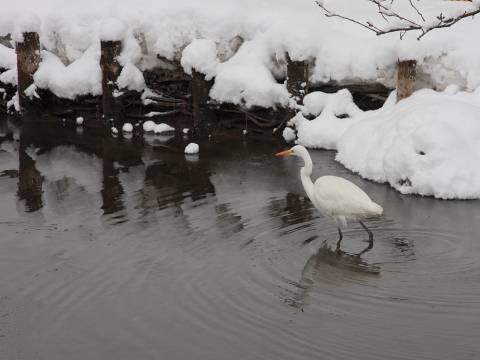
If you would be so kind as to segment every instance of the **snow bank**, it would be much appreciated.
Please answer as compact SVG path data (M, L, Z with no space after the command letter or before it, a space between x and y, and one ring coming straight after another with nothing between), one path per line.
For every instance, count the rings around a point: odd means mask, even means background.
M338 149L336 159L350 169L369 179L381 182L386 182L404 194L420 194L445 199L467 199L480 198L480 97L480 89L472 93L462 92L455 92L455 88L447 88L445 92L441 93L426 89L415 92L412 96L395 104L396 92L392 93L382 109L364 112L353 106L346 94L310 94L306 106L305 112L310 112L308 106L312 97L323 100L313 103L312 113L318 111L318 104L323 104L323 111L316 119L309 121L299 114L287 124L298 131L296 142L305 146L319 148ZM287 128L285 137L291 140L292 128ZM348 113L350 118L337 118L340 113Z
M187 74L194 69L206 75L207 79L216 78L210 96L217 101L254 106L274 107L288 104L290 97L284 85L276 80L285 77L285 61L287 51L293 60L310 60L311 68L310 80L314 82L379 82L395 88L395 65L398 59L417 59L422 85L442 91L449 84L455 83L463 90L474 91L480 84L480 50L475 36L468 35L480 33L480 21L463 20L451 28L429 33L419 42L415 40L419 33L407 33L401 42L396 33L379 36L356 24L334 17L326 17L324 11L312 0L179 0L174 2L167 0L85 0L81 2L66 2L62 0L24 0L10 2L0 12L0 37L9 34L19 42L23 31L38 31L44 48L39 72L34 79L37 87L49 89L58 96L70 98L86 94L100 95L101 91L101 76L99 64L100 40L122 40L123 50L118 60L124 68L118 82L119 87L141 91L146 90L141 71L155 67L172 68L164 59L180 61ZM324 0L324 6L332 11L363 22L370 21L388 26L378 13L375 5L369 2L352 2L348 0ZM429 21L441 12L445 16L473 8L473 4L429 0L414 3ZM10 70L15 66L12 50L0 46L0 67ZM398 11L412 13L408 0L395 0L394 5ZM10 74L2 75L1 81L14 83L16 79Z
M34 77L35 87L51 90L57 96L73 99L80 95L101 95L100 40L118 40L122 42L122 51L118 59L123 68L117 83L118 87L143 92L142 99L147 105L152 91L146 87L142 71L158 67L169 69L175 68L168 60L175 60L189 74L194 69L215 80L209 96L214 100L246 106L276 107L289 105L291 99L284 82L286 74L286 53L295 61L309 60L311 82L354 84L377 82L391 88L396 87L396 65L398 60L417 60L419 88L431 88L444 93L424 89L396 105L391 97L383 108L377 111L363 112L353 102L351 94L345 90L332 94L313 93L307 96L301 113L292 119L284 133L284 138L308 146L338 150L337 159L351 169L370 179L388 182L404 194L416 193L444 198L480 198L478 133L480 72L480 48L478 44L479 18L463 20L449 28L431 31L418 42L419 32L407 32L402 41L396 33L377 36L370 30L340 18L330 17L312 0L137 0L84 0L80 2L57 0L23 0L9 2L0 13L0 36L11 34L13 40L22 42L22 31L38 31L43 48L40 66ZM372 22L385 30L396 24L395 19L385 22L375 5L368 1L324 0L323 5L331 11L365 23ZM423 29L428 29L441 12L445 17L471 10L480 3L423 0L414 2L426 19ZM0 44L0 81L13 84L17 83L15 51ZM408 0L395 0L391 10L421 20ZM146 121L143 129L157 133L175 130L167 125ZM19 109L17 96L6 103ZM305 117L307 113L317 117L310 122Z

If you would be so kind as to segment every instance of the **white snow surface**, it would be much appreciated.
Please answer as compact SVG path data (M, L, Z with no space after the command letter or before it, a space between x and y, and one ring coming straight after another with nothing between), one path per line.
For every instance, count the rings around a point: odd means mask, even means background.
M480 121L480 49L478 38L480 23L478 17L462 20L449 28L431 31L418 42L419 32L408 32L401 41L397 32L377 37L371 30L337 17L326 17L324 11L312 0L86 0L79 1L50 0L0 0L0 37L10 34L14 41L23 41L22 32L38 31L42 46L40 66L34 77L35 88L48 88L57 96L73 99L80 95L101 95L100 40L121 40L123 50L117 61L124 67L117 83L119 88L143 92L145 102L151 91L146 86L141 71L155 67L172 68L164 59L178 61L188 74L194 69L215 81L210 94L213 100L249 107L254 106L274 107L285 106L293 101L282 80L286 76L286 52L294 61L310 60L310 82L363 83L379 82L393 89L396 85L396 60L416 59L418 66L417 88L427 88L396 104L392 96L381 110L364 112L354 104L350 93L344 89L335 94L312 93L305 99L302 113L293 119L284 133L286 141L295 141L308 147L334 149L338 151L337 160L366 178L388 182L403 193L430 195L441 198L480 198L480 175L478 169ZM322 4L331 11L365 23L369 20L384 31L397 23L391 18L387 24L370 1L322 0ZM480 2L456 2L432 0L422 0L413 2L426 18L422 28L429 29L441 12L445 17L473 10ZM0 81L13 84L17 82L15 49L0 44ZM407 0L395 0L386 12L396 11L421 20ZM159 124L146 131L162 132L169 125ZM18 109L18 97L6 103ZM311 121L304 118L308 113L317 118Z
M284 85L277 83L276 78L285 76L285 61L287 51L292 60L312 60L311 81L365 82L377 81L395 87L395 66L397 59L417 59L424 85L441 91L453 82L464 90L473 91L480 85L480 49L476 37L470 34L480 33L480 20L463 20L448 29L434 30L418 41L419 32L409 32L401 41L397 33L378 36L363 27L339 18L325 16L325 12L312 0L137 0L84 0L80 2L57 0L0 0L0 36L11 34L14 40L22 41L22 32L38 30L43 49L41 71L35 79L37 87L50 89L58 96L69 98L85 94L101 94L100 49L100 40L122 40L123 50L118 60L125 67L120 86L141 91L146 87L135 67L141 70L159 66L167 69L170 65L156 57L179 60L187 74L194 69L216 80L211 95L215 100L250 106L274 106L287 104L290 96ZM351 17L363 22L370 21L381 27L387 26L372 3L346 0L324 0L324 6L333 12ZM439 13L447 16L474 8L473 3L422 0L414 3L426 19L426 29ZM8 70L14 67L14 49L0 47L0 65ZM394 0L395 10L416 17L407 0Z

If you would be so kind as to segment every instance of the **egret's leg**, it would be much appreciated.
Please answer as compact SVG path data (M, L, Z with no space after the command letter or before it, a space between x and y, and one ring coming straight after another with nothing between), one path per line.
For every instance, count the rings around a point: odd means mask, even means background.
M338 253L340 250L340 244L343 237L341 230L339 225L337 223L337 228L339 233L339 237L340 236L336 246L336 252Z
M336 223L339 235L339 239L337 243L337 249L340 244L341 240L343 239L343 235L340 228L338 221L336 218L333 218Z
M339 239L338 243L341 243L339 242L343 239L343 235L341 231L340 226L337 225L337 227L339 235Z
M373 233L365 226L363 222L357 219L357 221L367 232L369 236L369 248L373 247Z

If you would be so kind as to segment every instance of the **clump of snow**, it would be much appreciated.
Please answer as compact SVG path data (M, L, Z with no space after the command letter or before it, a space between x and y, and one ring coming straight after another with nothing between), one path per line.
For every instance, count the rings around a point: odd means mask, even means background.
M101 83L102 75L99 63L100 56L99 47L94 48L90 48L77 60L66 66L63 63L57 56L50 52L46 51L41 51L42 60L37 71L34 75L35 84L40 88L48 88L57 96L70 99L74 99L78 96L87 94L98 95L102 95L102 88Z
M125 123L122 128L122 131L127 132L132 132L133 130L133 125L129 123Z
M40 96L36 93L37 87L36 88L35 84L32 84L26 89L25 90L25 95L30 98L28 99L32 99L35 97L39 99L40 99Z
M183 131L184 134L187 134L190 130L188 128L184 128Z
M167 114L169 112L156 112L152 111L144 115L146 117L153 117L155 116ZM151 102L155 103L156 102L149 99L148 98L145 102L144 100L144 105L148 105L149 102Z
M114 127L112 127L111 130L113 134L118 134L118 130Z
M143 126L144 131L148 132L161 133L175 130L174 128L167 124L163 123L157 125L154 121L149 120L144 123Z
M123 67L120 75L117 79L117 83L120 88L126 88L140 92L144 90L146 87L145 81L142 73L134 64L128 63Z
M460 89L460 87L459 86L455 84L450 84L452 85L449 85L445 88L444 93L448 95L453 95L457 93Z
M84 121L84 118L83 117L80 117L76 118L76 124L78 125L82 125Z
M216 74L216 68L219 63L217 48L214 41L205 39L194 39L183 51L181 60L181 64L187 74L191 75L193 69L205 75L206 80L212 79Z
M195 154L199 152L199 145L195 143L191 143L186 146L185 151L186 154Z
M100 29L100 39L104 41L117 41L122 40L125 34L127 27L124 21L118 18L110 17L105 19L104 19Z
M0 75L0 80L2 83L9 84L16 86L18 81L17 71L17 67L15 64L15 66L11 68L12 69L6 71L1 74Z
M153 131L154 128L156 124L154 123L156 122L150 121L146 121L145 123L144 121L143 127L144 131L148 132Z
M316 115L321 111L318 117L311 121L304 118L300 113L289 121L289 125L297 128L298 132L298 142L307 147L317 147L320 142L322 147L328 149L335 149L337 141L340 137L352 124L357 122L365 114L354 104L352 95L346 88L336 93L330 94L316 92L308 94L305 98L305 103L304 112ZM287 136L291 139L291 133L287 132Z
M12 107L14 107L15 111L20 111L20 106L19 102L18 91L12 98L11 100L7 102L7 106L6 104L7 109L9 109Z
M16 42L23 42L24 38L23 33L26 32L39 32L41 23L41 18L33 12L26 12L19 16L16 20L13 31L11 34L11 38Z
M125 93L121 91L120 91L116 89L115 89L112 94L113 97L119 97L123 95Z
M156 125L153 130L156 133L160 133L172 131L176 130L173 127L163 123Z
M267 65L272 55L267 46L268 39L259 35L259 38L242 44L237 53L226 62L218 64L216 74L215 83L210 92L210 96L214 99L221 102L230 102L236 104L244 104L248 107L257 105L265 107L274 106L278 104L285 106L289 103L290 95L287 90L285 84L279 84L274 77Z
M15 50L7 47L1 44L0 45L0 68L9 69L13 68L16 64L17 59L16 56Z
M283 132L283 136L286 142L290 142L295 140L296 139L296 135L294 130L292 128L288 127L286 127Z

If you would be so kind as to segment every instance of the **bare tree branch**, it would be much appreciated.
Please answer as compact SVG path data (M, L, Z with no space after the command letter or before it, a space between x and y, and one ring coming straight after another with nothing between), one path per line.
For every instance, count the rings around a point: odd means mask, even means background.
M410 4L415 10L420 17L421 17L424 22L425 20L425 18L423 16L415 6L413 5L412 0L409 0Z
M480 8L469 12L465 11L463 14L456 16L447 18L441 13L437 16L438 22L437 24L429 27L425 26L426 21L423 15L415 6L411 0L409 0L410 5L420 17L423 23L419 23L413 20L403 16L391 10L391 6L394 0L391 0L390 6L383 5L387 2L380 0L367 0L377 5L379 13L387 23L389 17L404 21L408 24L396 27L386 30L382 30L371 22L363 23L354 19L338 14L332 12L325 8L322 1L317 2L318 6L322 8L326 13L326 17L338 17L360 25L376 33L376 35L381 35L389 33L398 32L400 33L400 39L403 39L406 32L416 30L421 31L421 35L416 39L419 40L425 35L433 29L450 27L466 17L472 17L480 12Z

